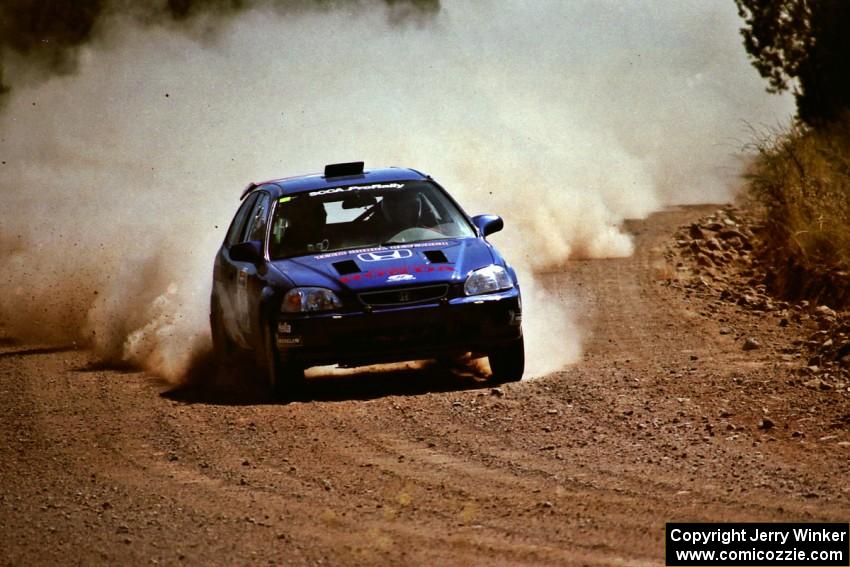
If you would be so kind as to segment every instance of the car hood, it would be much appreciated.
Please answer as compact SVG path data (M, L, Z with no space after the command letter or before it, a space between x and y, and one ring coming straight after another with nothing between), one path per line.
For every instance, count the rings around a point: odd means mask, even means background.
M439 282L463 282L470 271L492 264L495 259L488 244L480 238L465 238L363 248L278 260L274 262L275 267L291 279L296 286L319 286L337 290L342 289L357 291L370 289Z

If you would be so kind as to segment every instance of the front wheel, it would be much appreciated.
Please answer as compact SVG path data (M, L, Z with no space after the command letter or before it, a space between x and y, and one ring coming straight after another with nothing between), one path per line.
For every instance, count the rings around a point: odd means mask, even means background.
M271 332L268 332L266 342L265 370L270 389L277 398L289 398L294 396L303 388L305 383L304 366L296 362L286 359L286 356L281 354L275 344Z
M519 381L523 376L525 359L524 352L524 339L521 337L489 353L488 358L492 373L491 381L495 383L501 383Z

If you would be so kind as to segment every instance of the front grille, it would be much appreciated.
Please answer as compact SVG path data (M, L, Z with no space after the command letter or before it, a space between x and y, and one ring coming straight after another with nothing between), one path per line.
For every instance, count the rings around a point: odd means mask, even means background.
M431 286L409 287L384 291L365 292L358 295L360 301L366 305L376 307L387 306L408 305L420 303L432 302L440 299L446 296L448 291L448 284L441 284Z

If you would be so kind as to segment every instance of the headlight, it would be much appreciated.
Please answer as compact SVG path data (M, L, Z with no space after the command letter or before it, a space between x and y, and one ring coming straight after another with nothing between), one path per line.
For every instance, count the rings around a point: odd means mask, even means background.
M466 295L476 295L494 292L514 287L513 283L507 271L499 265L491 265L475 271L470 274L467 279L464 286L464 291Z
M284 297L281 306L281 311L290 313L301 312L322 311L342 308L342 303L336 295L329 289L314 287L298 287L290 290Z

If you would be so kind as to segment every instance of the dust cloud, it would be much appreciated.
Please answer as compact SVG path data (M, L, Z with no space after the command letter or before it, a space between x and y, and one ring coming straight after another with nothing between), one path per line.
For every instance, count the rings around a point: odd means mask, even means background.
M107 361L126 361L179 381L197 353L209 347L207 318L213 256L247 182L320 170L325 163L363 159L370 166L410 166L433 174L471 213L501 213L507 229L491 238L522 274L529 375L548 373L578 359L581 337L567 293L545 290L534 273L560 266L569 258L630 255L631 239L618 228L623 218L642 217L668 204L727 200L740 167L737 151L746 135L744 123L776 123L792 112L792 101L767 94L741 49L734 6L697 0L632 3L589 0L570 2L441 2L438 13L399 22L385 3L360 2L371 10L345 8L282 14L271 7L248 9L216 23L214 35L178 33L173 26L140 25L135 17L104 15L92 40L76 49L76 72L18 84L9 93L0 120L0 323L6 333L29 340L81 340Z

